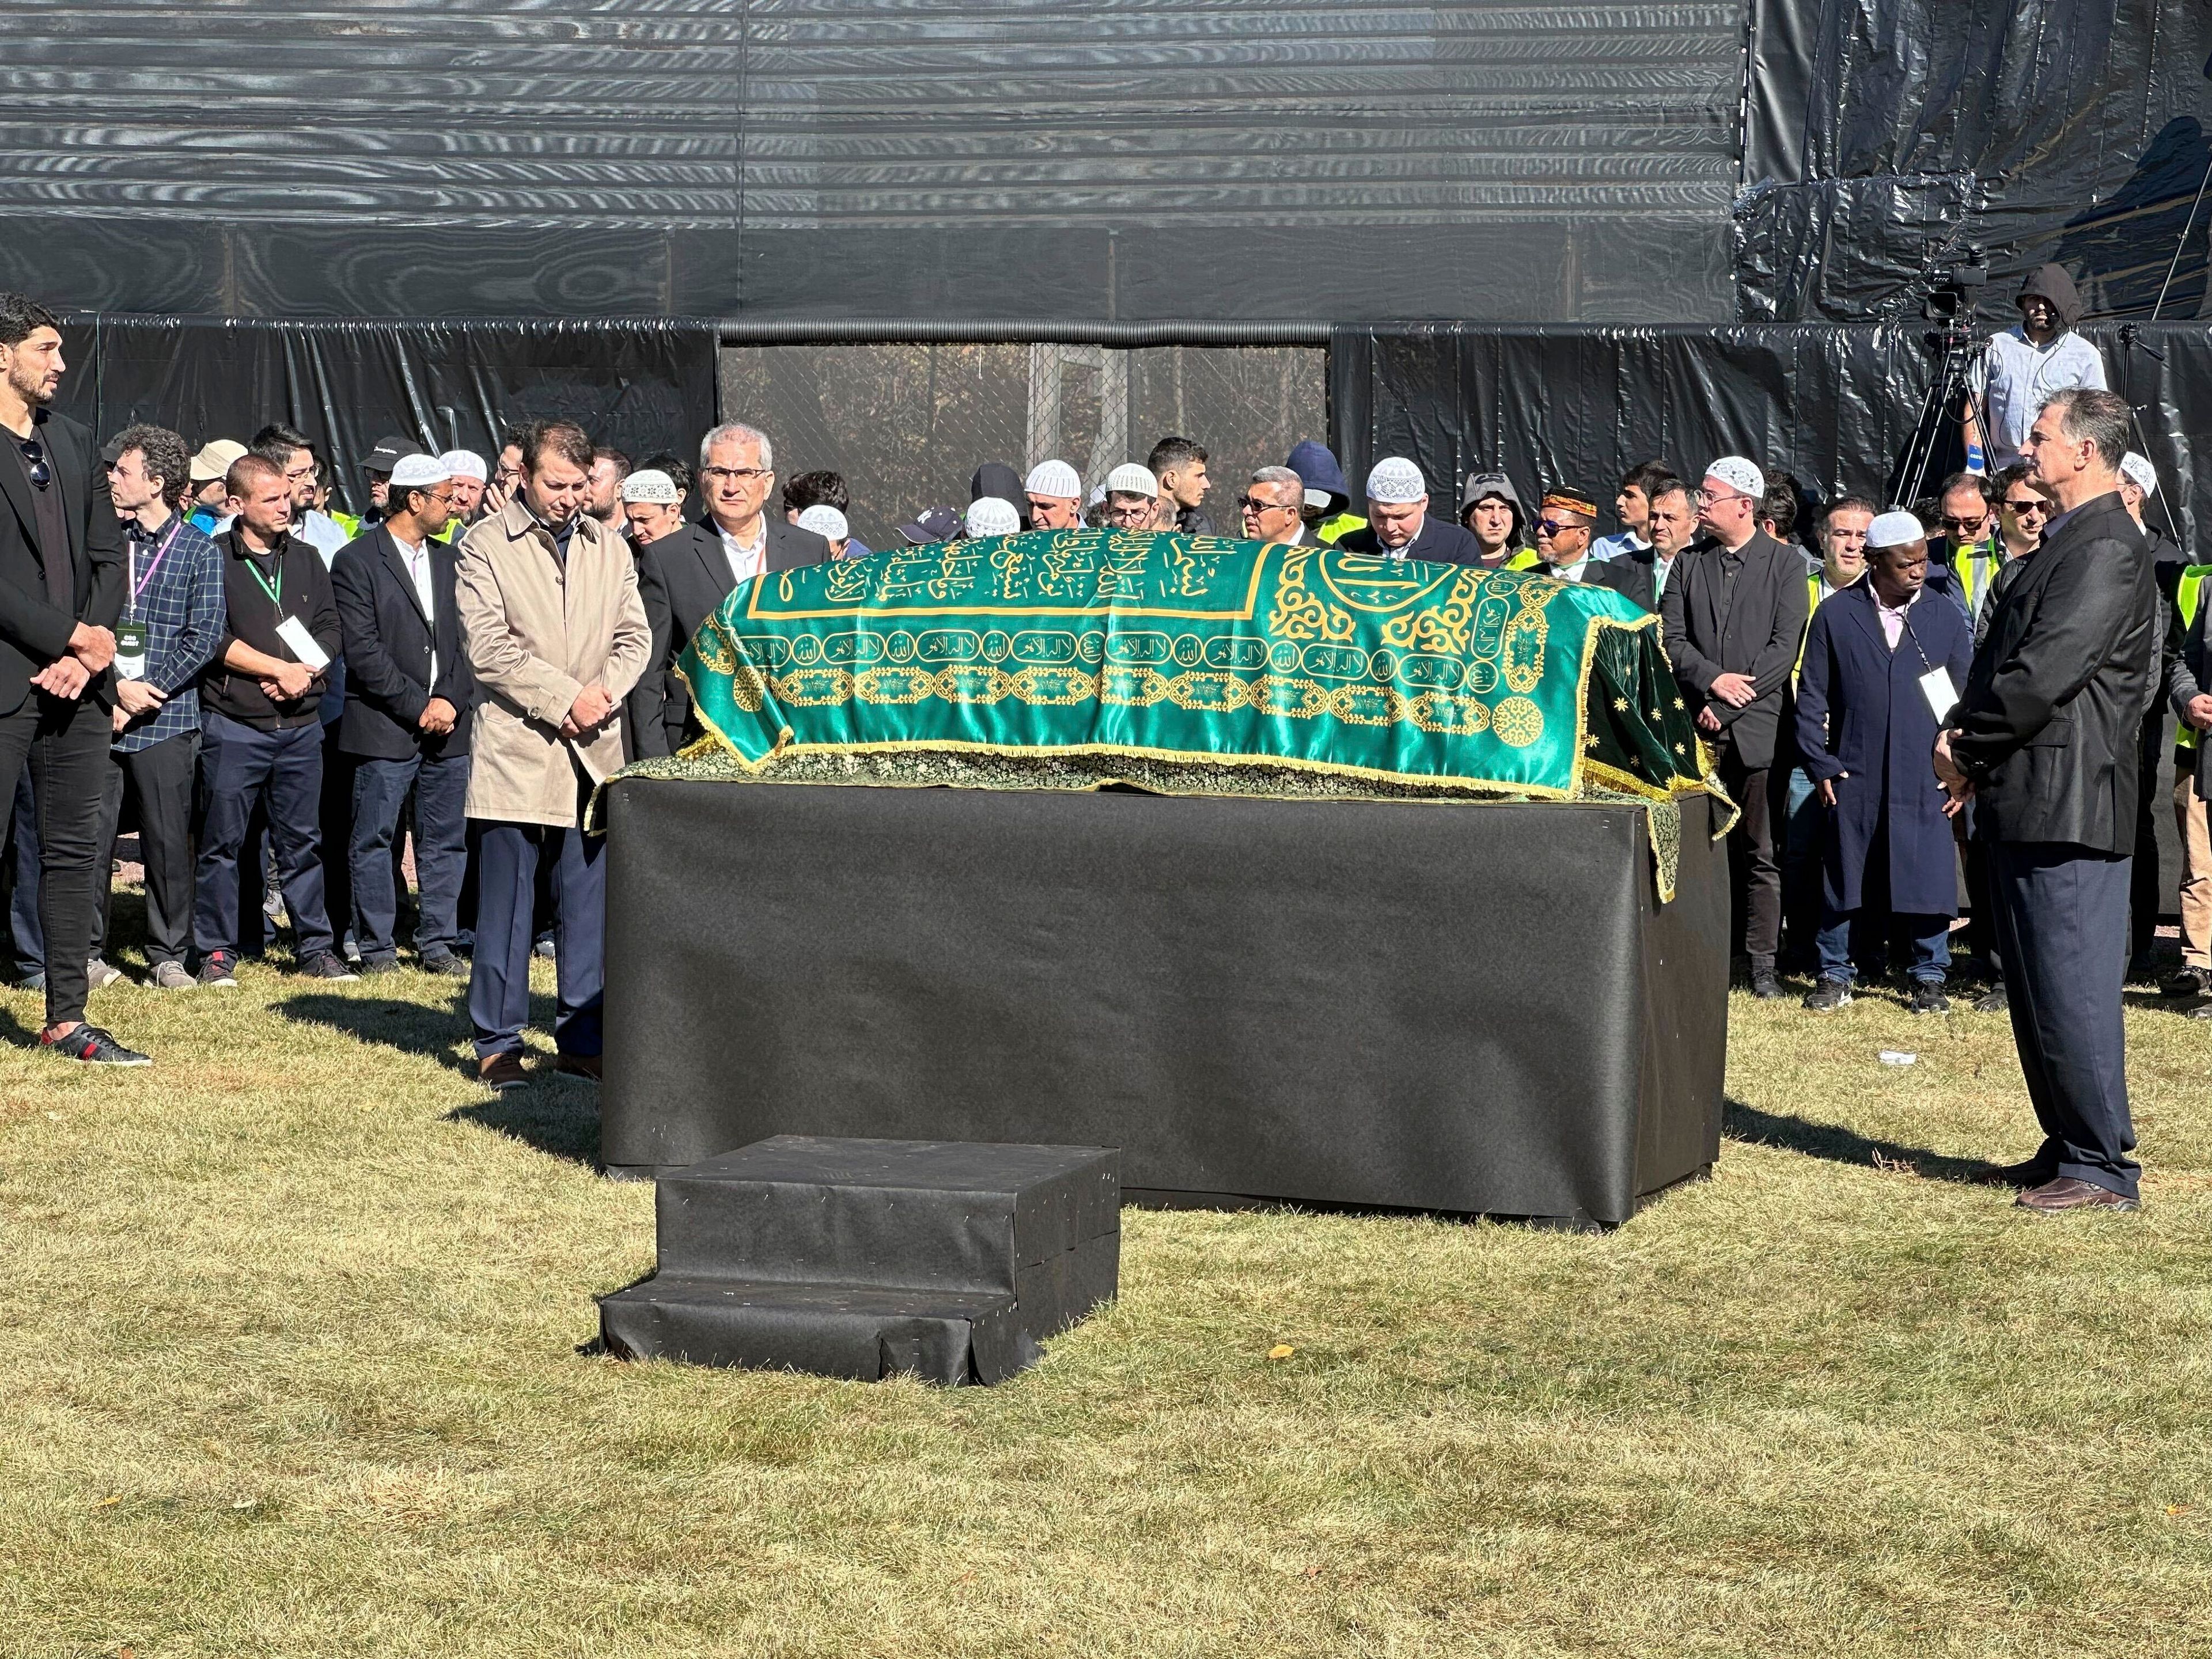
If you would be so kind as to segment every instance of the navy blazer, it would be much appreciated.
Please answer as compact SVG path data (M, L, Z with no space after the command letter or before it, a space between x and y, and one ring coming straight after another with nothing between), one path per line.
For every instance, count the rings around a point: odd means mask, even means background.
M1931 760L1940 719L1918 683L1935 666L1948 672L1954 692L1964 688L1972 659L1972 624L1949 596L1926 587L1905 612L1905 630L1893 653L1885 636L1868 577L1825 599L1813 614L1796 700L1796 744L1810 777L1832 781L1838 800L1824 830L1823 854L1828 902L1839 910L1860 908L1870 853L1886 830L1887 908L1901 914L1947 916L1957 914L1954 837Z
M340 749L351 755L385 759L435 758L467 752L477 688L458 614L456 597L457 551L447 543L427 541L434 611L426 616L402 552L388 529L380 523L337 552L330 574L347 670L339 735ZM452 703L459 717L451 733L423 733L416 723L433 696ZM430 675L434 643L437 677Z
M1406 558L1475 567L1480 563L1480 544L1471 532L1431 513L1425 516L1420 531L1405 550ZM1392 553L1381 545L1372 526L1346 532L1335 544L1340 551L1370 557L1392 557Z

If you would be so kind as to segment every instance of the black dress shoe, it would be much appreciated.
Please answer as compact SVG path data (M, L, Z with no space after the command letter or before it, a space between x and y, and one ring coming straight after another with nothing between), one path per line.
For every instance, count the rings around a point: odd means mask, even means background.
M2053 1213L2087 1209L2101 1209L2130 1212L2140 1210L2139 1200L2077 1178L2062 1177L2022 1191L2015 1200L2017 1206L2041 1213Z

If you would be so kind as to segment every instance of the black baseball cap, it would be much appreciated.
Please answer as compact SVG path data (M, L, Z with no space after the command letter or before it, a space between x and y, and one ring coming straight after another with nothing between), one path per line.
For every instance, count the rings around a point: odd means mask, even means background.
M922 545L945 541L959 534L965 526L963 516L949 507L938 506L927 508L917 515L917 520L898 526L900 532L911 544Z
M399 460L408 455L423 453L419 444L401 435L390 435L380 439L374 447L357 464L365 471L386 474L393 471Z

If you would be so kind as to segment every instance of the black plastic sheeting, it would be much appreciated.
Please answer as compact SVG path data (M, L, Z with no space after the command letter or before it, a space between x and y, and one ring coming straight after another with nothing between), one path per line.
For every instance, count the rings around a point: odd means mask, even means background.
M1620 0L1595 8L1462 0L1417 6L1335 0L1096 0L1077 7L1032 1L538 0L526 7L366 2L334 9L259 0L12 0L0 84L0 283L82 311L294 317L627 316L1161 318L1723 319L1732 314L1727 225L1739 174L1746 0Z
M174 428L195 447L218 436L246 441L264 423L282 420L322 445L335 461L335 486L343 503L356 512L365 504L365 480L354 462L385 434L404 434L434 453L458 446L495 459L503 428L529 418L568 418L637 461L665 447L687 454L716 418L716 336L712 325L690 323L275 323L107 317L68 326L64 347L76 366L64 380L61 406L106 437L136 420Z
M1330 422L1346 475L1357 488L1371 460L1390 453L1413 457L1428 477L1436 511L1456 513L1458 489L1473 471L1504 469L1532 511L1541 489L1571 484L1609 508L1620 476L1637 462L1663 458L1693 481L1709 460L1729 453L1750 456L1773 478L1786 472L1815 501L1846 492L1908 499L1917 493L1898 475L1918 429L1938 362L1922 326L1811 325L1791 327L1477 330L1454 326L1338 331L1329 351ZM2103 352L2111 384L2125 389L2138 411L2141 443L2165 483L2146 514L2161 529L2168 512L2185 550L2200 546L2195 528L2212 510L2212 476L2194 468L2194 436L2212 429L2212 336L2198 325L2144 325L2139 348L2124 350L2114 324L2084 330ZM1962 461L1956 423L1948 420L1925 477L1929 488Z
M2212 158L2207 57L2212 51L2212 9L2195 0L2032 0L1997 6L1971 0L1762 0L1754 7L1742 173L1748 186L1735 209L1735 281L1744 320L1863 319L1917 313L1929 283L1975 244L1989 252L1993 279L1982 295L1984 315L2011 320L2011 300L2026 272L2051 259L2068 265L2092 315L2148 315L2179 246L2183 255L2161 317L2194 319L2204 311L2212 222L2201 211L2182 246L2192 201Z

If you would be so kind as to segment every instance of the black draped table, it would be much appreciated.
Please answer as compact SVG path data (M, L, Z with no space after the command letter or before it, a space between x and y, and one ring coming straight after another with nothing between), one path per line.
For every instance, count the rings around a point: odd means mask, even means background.
M1718 1153L1725 1056L1729 903L1726 860L1704 797L1684 797L1677 896L1657 902L1644 811L1623 805L1304 801L1098 793L625 780L611 787L603 1160L611 1173L651 1176L779 1133L1119 1146L1125 1194L1168 1202L1273 1201L1493 1214L1589 1227L1622 1223L1651 1194L1708 1169Z

